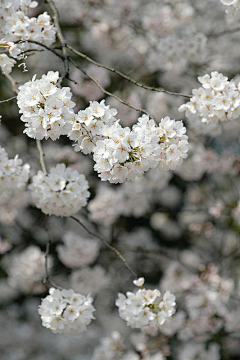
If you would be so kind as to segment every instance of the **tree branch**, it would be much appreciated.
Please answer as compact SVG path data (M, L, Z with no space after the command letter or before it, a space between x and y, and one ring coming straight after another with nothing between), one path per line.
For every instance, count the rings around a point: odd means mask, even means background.
M2 103L8 102L12 100L16 99L16 96L3 100L0 101L0 105Z
M66 42L61 29L59 22L59 14L57 9L53 1L51 0L46 0L46 1L50 8L53 14L53 18L54 24L56 28L56 33L62 48L62 52L64 60L63 59L64 62L65 72L63 76L59 82L61 84L64 78L68 78L69 74L69 69L68 56L66 46Z
M97 80L90 75L77 64L69 57L69 61L76 67L86 76L92 81L93 81L98 88L105 94L114 98L123 104L137 111L144 113L150 117L150 118L155 119L144 109L135 107L122 99L116 95L104 89L97 81Z
M42 170L45 176L47 173L47 172L44 160L44 154L42 149L40 140L38 140L36 139L37 148L39 153L39 159Z
M132 83L137 86L145 89L162 93L162 92L171 95L181 96L189 98L193 97L191 95L183 94L184 93L171 92L167 90L161 88L157 88L149 86L144 85L138 82L130 77L115 69L103 64L101 64L94 60L88 56L80 52L75 49L70 45L67 43L66 42L66 47L77 55L94 64L99 67L104 68L114 73L115 73L131 83Z
M97 235L86 227L79 219L73 216L70 216L70 218L74 220L79 224L91 235L96 238L100 240L111 250L116 254L133 276L137 279L137 275L130 266L127 261L123 256L116 248L111 245L103 238L101 236Z
M48 267L48 258L50 253L51 241L49 234L49 226L47 216L46 217L46 231L48 236L47 245L46 243L45 261L45 268L46 276L43 282L45 284L47 282L55 288L62 290L62 288L55 283L51 278L49 274Z

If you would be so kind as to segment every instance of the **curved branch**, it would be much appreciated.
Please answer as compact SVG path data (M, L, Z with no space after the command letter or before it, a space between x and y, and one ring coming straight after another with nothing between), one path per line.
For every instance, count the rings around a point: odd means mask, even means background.
M167 90L161 88L157 88L149 86L144 85L138 82L130 77L119 71L106 65L102 64L99 63L88 56L78 51L71 46L67 43L66 42L66 47L74 53L99 67L104 68L114 73L115 73L131 83L137 86L145 89L162 93L165 93L170 95L181 96L189 98L193 97L191 95L183 94L184 93L171 92Z
M97 235L86 227L79 219L73 216L70 216L70 218L74 220L79 224L91 235L96 238L100 240L112 251L116 254L133 276L137 279L137 275L134 271L130 266L127 261L119 251L114 247L108 243L105 239L98 235Z

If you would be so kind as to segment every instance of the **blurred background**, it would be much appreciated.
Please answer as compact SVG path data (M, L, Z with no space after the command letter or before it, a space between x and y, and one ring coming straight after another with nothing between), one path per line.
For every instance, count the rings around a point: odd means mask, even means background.
M71 219L49 216L47 232L45 215L35 208L27 189L16 193L0 193L0 329L0 360L164 360L240 360L240 238L240 180L239 173L240 165L239 120L211 125L188 121L178 109L186 98L141 89L113 73L71 53L72 58L106 90L118 96L136 107L146 109L158 122L166 116L184 122L189 138L190 148L188 157L178 170L165 172L154 168L136 181L117 185L101 182L93 168L92 156L75 153L71 141L63 136L57 141L42 141L47 169L61 162L85 175L90 185L91 196L87 206L76 215L90 229L103 236L122 253L139 276L145 277L147 288L173 291L176 297L177 312L162 328L156 336L143 335L139 331L130 329L119 316L115 303L118 292L133 291L132 276L121 261L99 241L90 237L81 226ZM222 4L220 0L70 0L54 0L60 16L60 24L67 42L77 49L100 63L113 67L143 84L186 94L200 86L197 77L215 71L222 73L237 84L240 80L240 12ZM51 241L49 265L51 278L62 287L84 294L91 293L94 298L95 318L86 332L77 336L56 335L42 326L37 310L42 298L48 294L48 284L42 284L45 277L44 254L49 237ZM36 142L23 134L24 124L21 120L16 101L1 104L0 145L5 148L10 159L17 155L31 166L30 179L40 168ZM79 70L70 65L70 80L64 79L62 86L70 86L75 104L74 112L88 107L89 101L105 99L106 103L118 111L117 117L122 125L131 127L141 114L105 94ZM38 79L49 70L64 72L63 62L49 51L32 51L24 61L28 71L24 72L20 61L14 68L11 75L19 86L32 78L35 73ZM1 100L14 96L11 84L5 76L0 75ZM45 11L52 15L45 1L39 1L38 7L29 10L28 17L37 16ZM91 244L88 258L84 254L86 238Z

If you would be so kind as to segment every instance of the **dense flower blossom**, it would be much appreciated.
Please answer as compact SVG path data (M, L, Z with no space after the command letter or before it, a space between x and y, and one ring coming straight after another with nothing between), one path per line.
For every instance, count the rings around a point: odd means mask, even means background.
M83 295L76 293L71 289L67 290L66 289L60 290L52 288L49 291L49 295L45 298L42 301L38 311L41 317L42 323L43 326L50 329L55 333L78 334L86 331L87 327L91 322L92 319L94 319L93 313L95 310L92 304L93 300L89 295L87 297Z
M14 159L9 159L7 153L4 148L0 146L0 194L7 191L10 192L23 189L26 185L29 178L30 166L27 164L22 165L22 160L18 158L18 155L15 156Z
M167 318L171 317L175 312L175 297L170 291L166 291L163 296L162 301L160 298L161 294L159 290L147 290L142 288L144 279L142 277L133 283L141 288L135 293L127 292L126 296L120 293L118 294L118 298L116 301L116 305L119 309L119 314L121 318L127 321L127 325L133 328L138 328L145 332L152 334L156 334L157 331L160 326L163 325Z
M37 247L32 245L20 253L9 256L9 261L6 262L6 267L8 271L9 277L9 282L10 286L21 291L25 293L41 293L44 289L43 281L46 275L45 272L45 262L44 253Z
M43 75L41 79L37 80L35 75L32 80L19 87L19 92L17 98L20 113L22 113L21 119L25 124L26 129L24 131L29 137L39 139L48 139L49 137L53 140L58 139L62 135L67 135L71 128L71 126L74 121L75 115L72 109L76 105L71 100L72 95L69 87L65 87L61 89L56 86L59 76L58 72L49 71L47 75Z
M64 245L59 245L57 248L60 260L67 266L70 268L82 267L90 264L94 262L94 261L98 255L99 251L99 244L97 240L85 238L80 235L77 235L71 232L67 232L63 237Z
M42 13L36 18L34 17L30 18L26 15L29 8L34 8L39 4L35 1L21 0L15 0L9 1L3 0L0 4L0 40L0 48L4 48L5 52L9 52L9 55L17 60L24 58L20 53L26 50L40 48L40 46L35 44L26 42L26 40L33 40L48 46L52 44L55 40L56 28L50 23L51 19L47 12ZM7 74L11 72L16 61L8 56L7 54L1 54L0 59L0 66L3 72ZM15 44L13 43L19 40L19 43Z
M192 90L193 95L189 102L180 106L179 111L186 111L186 116L191 118L200 118L204 124L210 122L215 123L235 120L240 117L240 104L239 83L237 87L233 81L228 81L228 78L222 74L215 71L210 74L211 76L207 74L197 78L202 85L200 88Z
M69 135L70 139L79 142L75 147L76 152L82 150L85 154L93 152L93 158L96 162L94 169L98 172L101 179L113 183L122 183L126 180L135 180L151 168L158 166L163 170L174 169L180 165L187 156L188 144L186 130L181 121L171 120L168 116L161 120L158 127L154 120L150 120L148 116L143 115L134 126L132 130L128 127L123 128L114 117L117 113L115 109L110 109L103 102L99 103L94 100L86 110L80 111L76 117L76 121Z
M0 66L4 74L9 74L12 70L13 66L17 63L16 62L13 58L13 57L17 57L20 53L21 52L19 48L15 44L11 42L7 42L3 39L1 40L0 41L0 49L3 48L6 52L8 51L11 58L8 55L1 52L0 57Z
M37 175L33 176L32 182L29 187L34 202L37 208L41 209L44 214L53 214L57 216L70 216L79 211L81 207L86 206L88 197L90 196L88 183L84 175L78 173L78 171L68 168L63 164L58 164L55 168L51 168L49 174L45 175L42 171L38 171Z

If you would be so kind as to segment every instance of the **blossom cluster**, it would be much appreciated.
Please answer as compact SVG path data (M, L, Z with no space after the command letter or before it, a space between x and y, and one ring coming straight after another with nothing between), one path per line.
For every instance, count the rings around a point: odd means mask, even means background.
M52 214L58 216L70 216L79 211L81 207L86 206L88 197L90 196L88 183L84 175L78 173L78 171L66 168L65 164L58 164L57 166L51 168L49 174L45 175L42 171L38 171L37 175L33 176L32 182L29 186L33 200L37 208L41 209L43 213L51 215Z
M149 69L152 71L164 68L165 69L171 68L170 64L176 64L176 63L184 68L188 62L193 63L200 63L204 60L206 53L206 47L207 39L205 35L201 32L195 33L190 32L182 35L179 39L175 36L166 37L159 40L156 45L156 51L151 51L147 61Z
M110 109L103 102L99 103L94 100L86 110L80 111L76 117L76 121L73 125L72 130L69 135L70 139L78 142L75 148L76 152L81 150L85 153L93 152L93 158L96 163L94 167L103 181L108 181L112 183L122 183L126 180L134 180L150 169L158 166L163 170L174 169L182 164L183 159L187 157L188 145L186 130L181 121L172 120L168 117L163 118L158 125L146 115L139 118L137 123L133 126L132 130L128 127L123 127L119 124L119 120L114 117L117 113L115 109Z
M93 360L146 360L164 360L166 359L162 352L159 351L153 355L151 353L150 347L147 346L147 337L142 334L135 334L130 336L130 340L135 349L128 349L126 342L122 335L117 331L112 331L110 336L102 338L100 341L100 345L95 348L93 355Z
M81 291L82 294L86 295L90 293L93 295L97 294L100 291L104 288L106 288L110 283L110 276L108 275L103 267L99 265L94 266L90 268L91 267L85 267L82 269L76 270L71 273L70 280L71 286L77 291Z
M0 47L4 47L7 52L9 51L9 55L17 59L21 59L20 53L26 50L40 48L40 46L32 43L28 43L27 40L33 40L45 45L50 46L55 41L56 29L51 23L51 19L47 12L40 14L36 19L35 17L29 18L27 14L28 9L37 7L38 3L36 1L22 0L11 0L13 1L2 0L0 6L0 39L3 38L0 42ZM8 56L7 54L1 54L0 61L0 65L4 73L10 73L16 61ZM20 42L14 45L13 43L18 41Z
M99 251L99 244L97 240L85 238L80 235L76 235L72 232L68 232L63 236L64 245L60 245L56 248L60 259L64 264L70 268L75 268L85 266L90 264L94 262L94 261L98 255Z
M228 326L228 320L226 314L230 315L229 311L227 307L234 289L234 284L233 279L221 277L218 273L216 265L210 264L202 271L198 274L188 270L188 266L198 268L201 260L199 256L192 251L183 251L180 256L182 261L186 268L178 263L174 261L170 263L164 276L161 281L161 286L165 289L167 288L180 294L179 299L184 309L184 316L178 319L180 324L179 330L175 329L169 324L167 331L172 333L178 333L178 338L185 341L200 336L209 332L209 336L219 331L219 329L223 328L226 321ZM178 314L183 312L179 309Z
M72 95L69 87L65 87L61 89L56 86L59 76L58 72L49 71L47 75L43 75L41 79L37 80L35 75L32 80L19 87L19 92L17 97L17 101L19 108L19 112L22 113L21 120L26 123L24 132L31 138L35 138L39 140L51 138L52 140L56 140L62 135L67 135L71 128L71 126L74 121L75 115L72 109L76 105L71 100Z
M207 74L197 78L202 85L200 88L192 90L192 96L189 102L180 106L179 111L186 111L186 116L192 118L191 113L196 117L201 119L203 123L208 123L210 122L215 123L236 120L240 115L240 95L239 90L240 84L236 85L233 81L228 81L228 78L222 74L215 71L210 74L211 76Z
M13 159L9 159L7 153L4 148L0 146L0 194L6 191L11 192L9 191L14 191L23 189L27 182L29 178L30 168L29 164L22 165L22 160L18 158L17 154Z
M10 58L8 55L1 52L0 57L0 66L4 74L9 74L12 70L13 66L16 64L16 60L13 58L16 58L20 53L21 52L17 45L12 42L7 42L3 39L1 40L0 41L0 49L2 48L5 50L3 51L9 52Z
M140 217L144 215L150 210L153 203L157 200L162 189L166 187L170 180L172 175L170 172L163 171L157 167L149 170L146 174L138 178L133 182L128 181L116 188L117 189L105 186L101 186L97 189L97 193L94 199L89 202L88 209L91 214L91 218L95 221L101 224L108 225L112 224L116 219L122 215L127 217L129 216Z
M89 295L87 297L83 295L76 293L71 289L67 290L66 289L60 290L52 288L49 291L49 295L45 298L42 301L38 311L41 317L42 323L43 326L52 330L53 333L78 334L86 331L87 327L91 322L92 319L94 319L93 313L95 310L92 304L93 300Z
M44 254L37 246L31 245L24 250L20 253L10 256L8 262L6 262L6 266L8 270L9 278L9 282L10 286L21 291L25 293L41 293L44 289L43 281L46 275L45 272L45 259ZM51 265L51 257L49 262Z
M141 287L136 293L128 292L127 291L126 295L119 293L116 301L116 305L119 309L119 314L121 318L127 321L127 325L133 328L138 328L145 332L152 334L156 334L157 331L160 326L163 325L167 318L171 317L175 312L175 297L170 291L166 291L163 296L162 301L160 298L161 294L159 290L148 290L141 288L144 282L144 278L139 278L138 280L134 280L134 285Z

